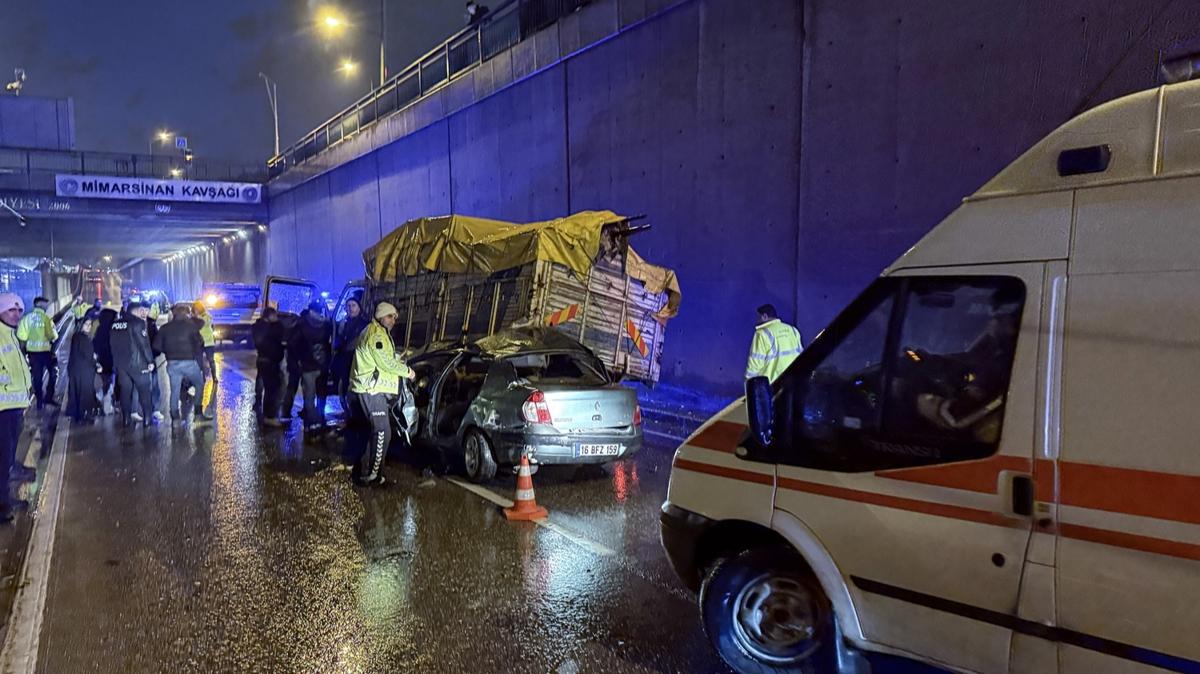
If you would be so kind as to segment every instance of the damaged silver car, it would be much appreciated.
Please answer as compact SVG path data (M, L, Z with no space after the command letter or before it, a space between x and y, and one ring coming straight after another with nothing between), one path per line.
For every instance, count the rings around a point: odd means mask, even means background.
M523 453L539 464L599 464L627 457L640 450L643 439L641 414L635 391L617 384L594 354L580 343L552 328L521 328L502 331L468 345L436 348L411 359L410 364L416 372L416 400L421 419L416 442L438 449L450 465L459 467L474 483L493 479L499 467L518 464Z

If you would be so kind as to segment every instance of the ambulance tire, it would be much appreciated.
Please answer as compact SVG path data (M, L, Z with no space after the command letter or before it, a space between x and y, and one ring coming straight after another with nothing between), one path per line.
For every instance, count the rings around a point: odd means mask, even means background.
M784 548L754 548L724 560L710 570L701 586L700 599L703 626L710 642L729 666L741 674L823 673L837 672L834 623L832 607L819 584L798 556Z
M464 472L470 481L477 484L485 483L495 478L497 467L491 445L489 441L482 431L472 428L467 431L464 438L464 442L462 462Z

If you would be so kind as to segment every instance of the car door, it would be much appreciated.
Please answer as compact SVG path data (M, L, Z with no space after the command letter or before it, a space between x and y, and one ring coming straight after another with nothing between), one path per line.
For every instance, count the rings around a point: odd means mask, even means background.
M303 279L274 276L268 276L265 281L263 292L263 306L274 306L279 311L298 315L307 308L310 303L320 298L320 293L317 285L313 282Z
M954 667L997 674L1008 671L1010 635L1007 618L1016 615L1021 576L1032 524L1032 467L1038 350L1044 265L1035 263L902 272L877 282L803 353L775 387L780 437L774 444L777 467L776 516L799 519L830 553L847 583L864 639L922 655Z

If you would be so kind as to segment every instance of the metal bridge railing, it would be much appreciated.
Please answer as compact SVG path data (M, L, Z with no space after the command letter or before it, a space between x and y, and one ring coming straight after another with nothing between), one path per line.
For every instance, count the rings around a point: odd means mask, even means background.
M575 11L592 0L509 0L471 26L455 34L346 109L331 118L298 141L267 161L269 177L275 177L296 166L406 106L441 86L461 73L477 66Z
M11 148L0 148L0 189L15 190L54 190L54 174L106 175L110 176L245 182L264 182L268 177L264 166L253 164L242 164L197 158L187 162L182 156L133 154L83 151L35 150Z

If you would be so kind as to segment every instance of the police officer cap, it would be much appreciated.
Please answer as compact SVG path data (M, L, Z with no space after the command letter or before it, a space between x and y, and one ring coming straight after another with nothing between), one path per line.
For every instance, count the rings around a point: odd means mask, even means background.
M20 297L14 293L0 293L0 312L5 312L15 307L24 310L24 304Z
M130 312L143 308L148 308L146 304L138 301L130 301L126 309Z
M381 302L377 304L375 311L375 318L379 319L389 315L398 315L398 310L391 303L385 302Z

